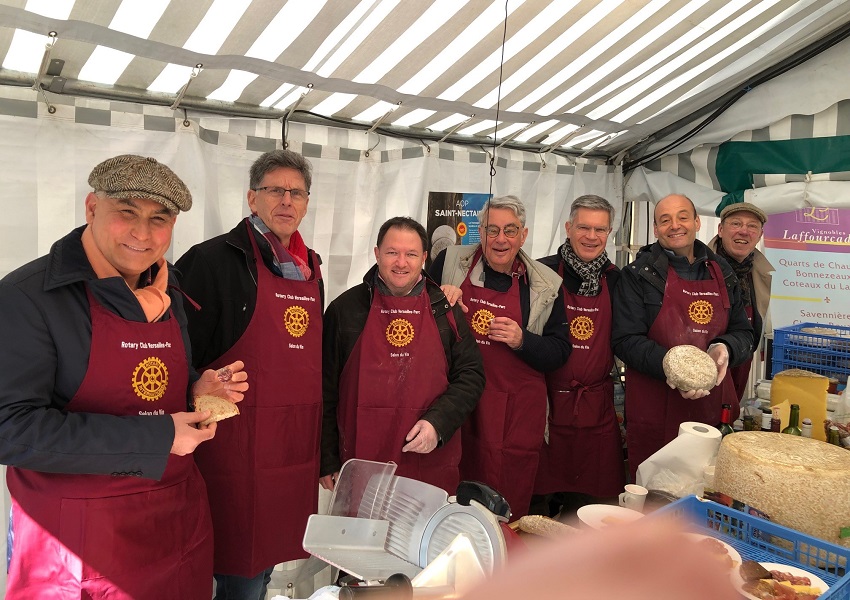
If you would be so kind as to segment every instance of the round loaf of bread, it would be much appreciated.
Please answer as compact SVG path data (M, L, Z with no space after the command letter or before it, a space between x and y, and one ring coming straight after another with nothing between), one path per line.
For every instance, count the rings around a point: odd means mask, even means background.
M716 459L714 489L763 512L774 522L821 539L850 548L850 537L840 537L842 529L850 525L850 496L847 492L850 479L850 451L817 440L791 435L743 431L724 437Z
M715 386L718 373L714 360L704 351L693 345L680 345L669 349L663 359L663 370L667 379L673 383L679 389L683 391L700 390L710 390Z

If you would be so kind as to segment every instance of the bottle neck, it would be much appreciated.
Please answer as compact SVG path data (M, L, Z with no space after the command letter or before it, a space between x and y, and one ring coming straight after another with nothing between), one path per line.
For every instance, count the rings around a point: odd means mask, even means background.
M789 425L792 427L799 427L799 408L792 407L790 412Z

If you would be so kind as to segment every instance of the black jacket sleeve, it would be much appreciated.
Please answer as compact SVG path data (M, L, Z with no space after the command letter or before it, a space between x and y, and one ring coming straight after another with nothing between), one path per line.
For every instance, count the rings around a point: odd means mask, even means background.
M484 388L485 380L482 358L476 342L468 326L459 305L449 308L444 296L438 306L450 310L456 324L459 340L450 325L446 313L437 317L437 323L448 363L448 386L445 392L433 402L422 417L433 425L439 437L440 445L448 441L476 407Z
M729 350L729 366L733 367L742 364L751 357L754 350L754 337L753 328L746 314L740 286L733 274L727 274L726 281L731 307L730 306L729 322L725 333L713 339L711 343L722 342L726 344Z
M328 475L341 470L341 461L339 447L339 431L337 419L337 408L339 401L339 379L345 363L344 350L341 343L341 320L337 302L331 302L323 315L322 378L323 415L321 437L320 476Z
M572 349L569 337L569 328L566 322L566 316L564 304L563 287L559 286L557 295L552 310L541 335L533 333L523 327L523 343L520 349L514 352L527 364L537 370L543 372L552 371L559 368L567 362Z
M635 268L628 266L622 270L618 283L612 293L613 299L613 316L612 345L615 353L627 366L656 379L666 380L661 362L668 349L649 338L648 333L655 315L660 311L663 296L653 292L649 285L641 281Z
M184 304L192 350L193 365L196 369L209 364L223 353L220 343L214 341L215 331L221 331L224 292L218 286L219 278L215 276L214 267L207 259L207 255L196 246L189 249L177 262L175 266L179 271L179 277L181 288L192 300L199 304L200 310L186 299Z
M50 318L43 311L45 307L18 287L0 281L0 337L5 344L0 372L0 463L43 472L75 474L92 474L135 473L150 479L159 479L164 472L174 436L172 416L116 416L104 414L66 411L64 407L72 398L57 396L57 374L62 371L65 353L75 351L63 339L73 340L76 349L78 320L86 317L80 307L63 305L63 313Z

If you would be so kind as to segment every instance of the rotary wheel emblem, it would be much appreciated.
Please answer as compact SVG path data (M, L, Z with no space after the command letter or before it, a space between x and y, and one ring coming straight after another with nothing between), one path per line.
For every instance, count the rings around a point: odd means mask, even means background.
M490 322L496 317L493 313L485 309L480 309L473 315L471 323L473 330L480 335L485 336L489 334L490 328Z
M414 329L412 324L408 321L404 319L393 319L388 326L386 330L386 337L390 344L397 347L403 347L410 343L414 337Z
M570 324L570 334L575 338L582 341L589 339L593 334L594 330L593 321L589 318L585 316L580 316L573 319Z
M299 306L291 306L284 312L284 323L287 330L292 336L298 338L305 334L309 324L309 314L305 309Z
M707 324L712 320L713 314L713 307L710 302L703 300L695 301L690 304L688 310L689 317L695 322L702 325Z
M138 396L147 401L155 401L160 399L164 394L167 388L168 380L168 370L164 363L157 357L148 357L139 364L134 371L132 379L132 385L134 390Z

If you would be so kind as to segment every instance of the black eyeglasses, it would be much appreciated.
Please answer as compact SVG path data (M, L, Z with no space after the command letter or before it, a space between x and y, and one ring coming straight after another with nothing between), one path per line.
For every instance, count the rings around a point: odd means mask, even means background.
M514 224L508 224L501 228L497 226L493 225L488 226L484 229L488 238L496 238L502 231L507 238L516 238L520 231L520 227Z
M265 187L254 188L254 191L264 191L277 200L282 200L287 192L289 192L290 196L293 201L303 202L307 200L309 196L309 192L301 189L290 189L274 186L263 186Z

